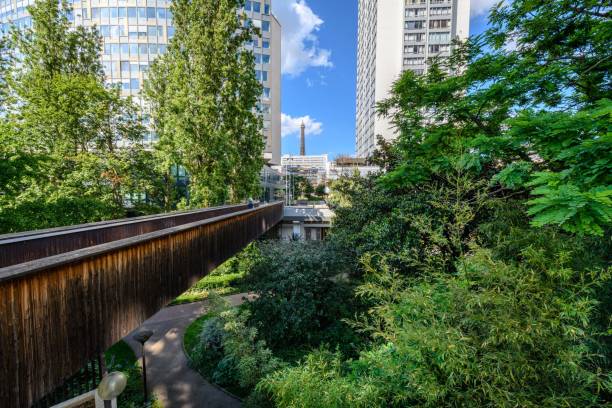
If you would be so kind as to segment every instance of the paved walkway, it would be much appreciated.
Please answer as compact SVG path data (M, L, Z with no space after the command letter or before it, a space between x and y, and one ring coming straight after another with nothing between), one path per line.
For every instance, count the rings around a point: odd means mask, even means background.
M188 367L188 361L183 349L183 336L186 329L192 322L207 311L207 302L202 302L168 307L163 309L148 320L139 328L124 339L132 348L139 359L141 355L141 345L132 339L132 335L138 330L145 329L152 330L155 334L147 341L145 349L147 364L147 377L149 391L155 394L165 408L232 408L241 406L240 401L207 382L195 371ZM237 305L243 302L244 293L226 297L232 304Z

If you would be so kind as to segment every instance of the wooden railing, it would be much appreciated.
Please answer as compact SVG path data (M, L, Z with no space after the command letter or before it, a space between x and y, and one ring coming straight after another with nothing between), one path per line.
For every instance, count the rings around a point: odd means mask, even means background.
M213 269L277 224L282 219L283 203L273 203L250 209L234 208L227 214L114 240L108 240L104 243L8 266L0 269L0 399L2 407L28 407L52 390L77 371L89 360L119 340ZM88 234L87 225L72 229L79 234ZM122 222L116 222L114 227L120 227ZM101 224L93 224L91 228L98 228ZM29 233L32 238L39 233Z

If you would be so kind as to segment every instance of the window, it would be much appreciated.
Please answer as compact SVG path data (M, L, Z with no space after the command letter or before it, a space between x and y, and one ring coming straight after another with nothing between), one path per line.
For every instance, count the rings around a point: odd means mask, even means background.
M404 51L405 53L414 54L423 53L424 51L424 45L416 45L414 46L406 46L404 47Z
M253 4L253 12L258 13L262 12L261 11L261 3L258 1L254 1Z
M270 93L270 88L264 87L263 90L262 94L264 98L270 98L271 92Z
M167 28L167 32L168 38L172 38L173 37L175 32L175 28L172 26L168 26Z
M424 64L424 58L405 58L404 61L404 65L420 65Z
M139 7L138 10L138 18L141 19L145 19L146 17L146 8L142 7Z
M430 20L429 24L429 28L431 29L444 28L448 28L450 25L450 20L446 19L444 20Z
M106 76L111 77L112 75L112 63L107 61L106 61L102 63L103 65L103 69L105 73Z
M269 64L270 62L270 55L262 54L262 63L265 64Z
M154 39L157 35L157 27L155 26L148 26L147 29L147 33L148 37L153 37Z
M158 6L157 11L157 18L160 19L165 19L166 17L166 9L164 8L159 8Z
M109 9L110 11L110 17L113 18L118 18L118 9L115 7L113 7Z
M268 21L262 21L262 27L261 27L263 32L269 32L270 30L270 22Z
M129 61L121 61L120 63L120 67L122 75L125 73L129 73L130 71L130 65Z
M110 26L106 25L100 25L99 28L99 32L102 37L106 38L110 37Z
M423 33L406 33L404 37L405 41L408 42L420 42L424 41L425 38L425 34Z
M263 40L262 43L262 48L267 49L271 48L270 47L270 43L269 40Z
M137 16L137 8L135 7L128 7L127 10L127 14L128 18L136 18Z
M266 15L270 15L270 4L265 4L264 7L264 14Z
M147 18L152 19L153 19L157 16L156 15L155 7L147 7Z
M158 47L157 44L149 44L149 54L152 55L157 55L158 51Z
M248 0L247 0L244 7L245 11L251 11L252 9L252 1Z
M264 82L268 80L268 72L266 71L256 70L256 76L258 80Z
M448 52L450 49L450 45L446 44L438 44L436 45L430 45L429 48L429 52L432 53Z
M441 15L450 14L451 12L451 7L434 7L430 9L430 15Z
M138 44L139 52L140 55L142 56L146 56L148 53L148 48L147 44Z
M121 18L126 18L127 16L127 11L125 7L122 7L118 8L118 17Z
M87 19L88 17L88 10L87 8L83 8L82 7L81 12L83 19Z
M100 18L103 19L108 19L109 17L109 9L104 7L102 8L100 8Z
M92 19L99 19L100 17L100 8L92 8L91 11Z
M131 79L130 80L130 88L133 90L139 90L140 84L139 79L133 78Z
M138 44L129 44L129 46L130 56L137 57L139 53L138 54L139 49Z
M426 10L425 8L419 9L409 8L411 9L406 9L405 16L408 17L426 16Z
M406 22L405 23L405 28L408 29L423 29L424 27L424 21L408 21Z
M450 33L446 32L447 33L430 33L429 36L429 42L432 43L446 43L450 42Z

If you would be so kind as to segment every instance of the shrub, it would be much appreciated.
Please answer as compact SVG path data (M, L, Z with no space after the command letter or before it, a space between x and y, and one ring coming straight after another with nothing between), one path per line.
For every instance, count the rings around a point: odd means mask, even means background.
M369 311L372 318L358 323L359 327L370 332L378 341L356 361L343 365L338 357L319 352L312 355L300 366L286 369L267 378L260 386L273 394L278 406L318 407L363 406L429 406L433 407L456 406L538 407L543 406L599 406L604 403L605 393L612 390L612 379L602 368L600 360L591 352L598 338L590 320L597 305L596 294L598 287L609 285L610 271L602 270L581 273L568 268L566 256L544 263L540 252L527 248L522 251L524 264L515 265L493 260L489 251L480 250L462 259L456 276L443 274L401 286L384 265L374 269L369 283L360 288L360 294L371 298L378 305Z
M249 323L255 327L263 339L275 350L286 348L297 348L301 345L317 344L325 338L333 340L333 336L328 336L327 329L337 330L342 329L344 334L350 335L350 331L340 320L350 316L349 307L354 304L352 288L342 280L343 266L326 243L293 241L264 243L260 245L261 259L253 267L250 273L253 291L259 296L246 306L251 314ZM339 344L345 345L350 349L351 337L334 340Z

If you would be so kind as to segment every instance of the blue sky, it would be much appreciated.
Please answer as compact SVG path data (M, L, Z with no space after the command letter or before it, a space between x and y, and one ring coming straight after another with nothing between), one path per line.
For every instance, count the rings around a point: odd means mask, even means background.
M297 154L299 150L299 126L303 120L307 127L306 154L319 154L328 153L332 158L338 154L354 154L355 134L356 51L357 31L357 0L273 0L273 10L283 26L282 124L283 131L282 154ZM471 34L477 34L483 31L487 23L486 12L497 0L471 0L472 14L470 29Z

